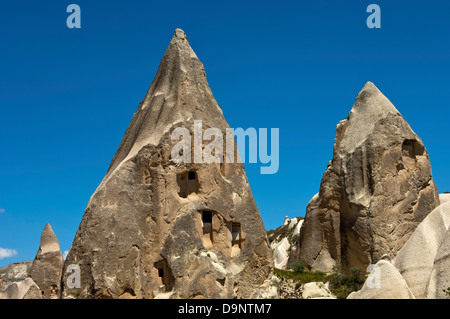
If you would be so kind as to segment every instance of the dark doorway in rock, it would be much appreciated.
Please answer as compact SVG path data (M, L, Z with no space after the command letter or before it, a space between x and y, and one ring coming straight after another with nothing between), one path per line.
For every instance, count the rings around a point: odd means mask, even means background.
M417 155L418 156L422 156L424 152L424 148L418 141L414 140L405 140L402 144L402 156L410 157L415 159Z
M213 242L213 235L212 226L213 212L211 211L206 211L206 210L201 212L202 216L202 222L203 238L206 240L210 239L209 240L211 245Z
M171 270L169 267L166 259L163 259L159 261L154 263L154 267L157 268L159 284L165 286L165 290L168 291L172 290L174 282L174 278L172 274Z
M196 171L189 171L183 173L177 174L177 182L179 189L179 193L178 191L179 196L183 198L187 198L191 193L198 193L199 191L199 186L198 175Z
M417 160L417 156L421 156L423 155L425 150L423 146L418 141L414 140L405 140L402 144L402 158L403 166L407 168L414 168Z
M236 246L240 249L241 247L241 224L239 223L233 222L231 226L232 244L233 247Z
M210 211L203 211L202 214L202 219L203 223L212 223L212 212Z

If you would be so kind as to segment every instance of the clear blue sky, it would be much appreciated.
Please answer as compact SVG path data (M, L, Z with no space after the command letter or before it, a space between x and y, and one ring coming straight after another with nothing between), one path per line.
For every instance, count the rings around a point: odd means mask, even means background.
M304 216L307 202L319 189L321 177L332 155L336 124L347 116L360 89L370 80L389 98L422 139L430 155L434 178L440 192L450 191L449 148L450 1L311 0L307 1L123 1L75 0L67 1L2 1L0 9L0 248L17 250L17 256L0 259L0 267L13 262L33 259L38 249L40 234L46 223L50 222L64 251L69 249L90 197L102 179L132 117L151 83L163 54L176 28L183 28L194 50L205 66L209 84L231 127L280 128L280 171L274 175L259 175L259 164L246 164L247 176L267 230L283 223L284 216ZM77 30L66 28L66 8L71 2L80 5L82 12L82 28ZM368 29L366 8L372 2L381 6L381 29Z

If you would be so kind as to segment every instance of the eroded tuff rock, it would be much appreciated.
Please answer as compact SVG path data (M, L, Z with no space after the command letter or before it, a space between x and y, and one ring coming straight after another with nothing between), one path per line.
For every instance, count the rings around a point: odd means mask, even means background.
M338 124L332 160L329 164L323 176L319 193L313 197L308 205L304 223L302 227L298 249L295 255L291 254L291 258L303 260L312 269L330 271L333 266L341 266L344 270L355 266L364 269L370 264L374 264L386 253L393 258L418 225L439 203L438 193L432 177L429 156L422 142L394 106L372 83L368 82L358 95L348 118Z
M392 266L389 262L389 272L383 271L379 272L380 283L378 287L374 287L374 270L369 277L361 290L350 295L349 298L373 299L374 298L408 298L449 299L450 297L445 291L450 287L450 281L448 269L450 269L450 226L450 202L446 202L435 209L423 220L400 250L393 261ZM381 260L377 265L385 261Z
M0 269L0 278L2 282L3 289L7 287L10 283L22 281L28 277L33 261L25 261L23 262L19 262L10 264L1 268ZM0 290L2 289L0 286Z
M0 299L42 299L42 296L40 288L37 285L31 278L26 278L21 281L14 282L9 285L2 291L0 291Z
M450 225L450 201L439 206L430 213L421 223L400 250L393 262L393 263L405 279L408 285L416 298L426 298L428 284L434 267L438 252L445 238Z
M450 299L450 294L449 296L450 288L450 229L447 229L442 242L437 252L432 271L431 272L430 279L427 286L426 297L430 299Z
M202 120L203 128L217 128L224 133L228 125L207 83L204 67L191 48L184 31L177 29L164 55L152 85L135 113L106 175L90 199L65 264L65 269L71 264L79 264L81 271L81 288L63 287L63 297L98 298L219 298L248 297L272 276L273 262L264 226L250 189L243 166L238 163L176 163L171 157L171 150L178 140L171 141L171 132L178 127L187 128L193 137L194 120ZM64 271L64 283L70 274Z
M61 278L64 261L58 240L49 223L47 223L41 235L41 240L39 249L32 264L29 274L29 278L33 280L41 290L42 297L46 299L51 298L58 298L61 290Z

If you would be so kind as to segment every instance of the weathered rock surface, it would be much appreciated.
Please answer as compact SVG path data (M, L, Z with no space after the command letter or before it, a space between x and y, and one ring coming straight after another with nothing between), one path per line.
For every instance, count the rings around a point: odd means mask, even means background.
M283 277L276 277L277 279L275 283L276 287L277 287L278 293L280 299L302 299L302 286L304 285L299 285L298 282L292 279L287 278Z
M79 264L81 271L81 288L63 287L63 297L98 298L219 298L248 297L273 275L273 259L262 220L255 202L242 163L177 163L171 157L171 150L179 141L172 141L171 135L174 128L186 128L193 136L194 120L202 120L203 130L216 127L224 134L228 125L207 83L204 67L191 48L184 31L177 29L164 55L153 83L134 115L107 173L90 200L65 263L65 270L69 264ZM64 273L64 283L69 274Z
M338 124L332 160L329 164L323 176L319 194L313 197L308 205L304 223L301 230L298 253L291 255L291 259L302 259L312 270L330 271L336 265L345 270L355 266L364 269L370 264L376 263L385 253L394 257L419 224L439 203L438 193L432 177L431 168L428 154L421 140L413 131L395 107L372 83L368 82L358 95L348 118Z
M274 262L274 267L280 269L286 269L286 266L289 258L289 254L288 252L290 248L290 243L288 239L289 238L284 237L281 241L281 242L277 244L273 250Z
M49 223L47 223L41 235L41 240L39 249L32 264L29 274L29 276L36 284L40 289L43 298L47 299L50 298L57 298L60 296L61 288L61 279L64 262L63 256L61 252L58 240Z
M2 291L0 291L0 299L42 299L41 290L31 278L26 278L24 280L12 283Z
M302 298L305 299L336 299L336 298L331 292L329 288L329 282L324 283L322 282L311 282L303 285L302 290Z
M387 283L383 283L376 289L372 288L368 289L369 285L374 283L370 276L361 290L352 296L352 298L393 298L393 299L414 297L415 298L442 299L450 297L443 291L449 289L450 249L450 202L446 202L435 209L424 219L398 253L391 266L389 267L391 275L398 279L393 279L388 276L381 278ZM401 280L397 277L401 275ZM381 261L376 265L380 265Z
M428 215L417 228L402 248L401 248L393 262L394 265L407 282L409 287L416 298L426 298L427 287L432 271L435 266L435 262L438 252L445 238L449 235L448 231L450 224L450 201L439 206ZM435 275L446 275L441 273L435 273Z
M4 267L0 268L0 277L2 281L2 285L4 290L10 283L17 282L25 280L28 277L33 261L25 261L23 262L19 262L10 264Z
M250 299L278 299L279 295L277 287L277 283L279 282L279 278L275 275L270 278L271 279L266 279L266 280L259 288L254 291L250 297Z
M294 233L293 231L293 236L300 235L301 226L303 225L304 220L303 218L299 220L300 219L296 218L298 221L295 226Z
M361 290L351 293L346 299L414 299L414 296L410 290L405 280L394 266L388 261L384 260L380 260L375 266L369 275Z

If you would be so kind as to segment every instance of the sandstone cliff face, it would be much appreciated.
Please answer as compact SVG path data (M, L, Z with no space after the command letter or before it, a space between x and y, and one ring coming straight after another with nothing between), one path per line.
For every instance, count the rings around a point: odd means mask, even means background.
M64 260L60 248L58 240L52 229L52 227L47 223L41 235L41 240L39 249L32 264L29 274L29 276L40 289L43 298L47 299L52 298L59 298L61 287L61 279Z
M273 261L264 226L250 189L243 166L238 163L176 163L171 157L171 150L178 141L171 141L171 132L178 127L186 127L193 136L194 120L202 120L203 128L218 128L223 134L228 126L206 80L204 67L190 46L187 38L182 30L177 29L163 58L155 78L146 96L135 113L106 175L89 202L64 266L65 271L70 264L79 264L81 271L81 288L63 287L63 298L217 298L250 297L257 288L272 277ZM63 282L71 274L64 271Z
M438 193L432 177L431 168L428 154L421 140L413 131L394 106L372 83L368 82L358 95L348 118L338 124L332 160L329 164L323 176L319 193L308 204L305 220L301 230L299 245L296 256L290 255L294 259L300 259L313 269L329 271L336 265L346 269L357 267L364 269L370 264L376 263L385 253L394 257L418 225L439 203Z

